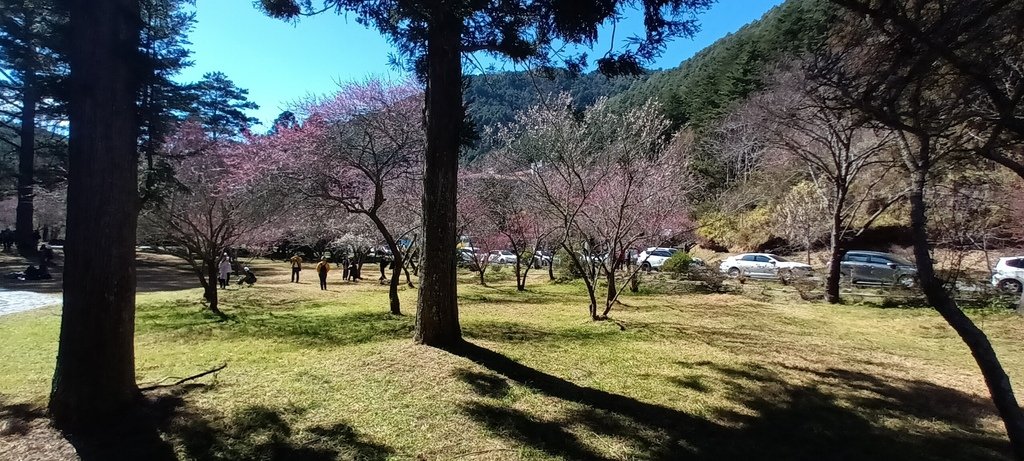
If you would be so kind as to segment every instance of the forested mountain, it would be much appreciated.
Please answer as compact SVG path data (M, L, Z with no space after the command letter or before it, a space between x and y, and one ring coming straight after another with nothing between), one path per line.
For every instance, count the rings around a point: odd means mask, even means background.
M836 9L825 0L790 0L772 9L761 18L722 38L673 69L655 73L617 96L614 102L622 105L633 106L653 97L658 99L665 107L666 115L678 126L689 125L696 128L703 127L725 114L733 103L762 88L762 77L782 59L809 51L823 43L830 26L836 20Z
M600 97L610 97L613 103L624 107L637 105L651 98L657 98L664 106L668 116L678 126L687 125L701 127L723 115L733 103L762 88L762 76L785 56L797 55L821 44L835 16L835 9L822 0L789 0L765 14L762 18L721 39L675 68L636 77L607 78L595 72L573 78L566 73L557 71L552 75L524 72L508 72L471 76L464 93L470 117L479 131L512 121L515 114L552 94L568 92L580 107L590 105Z
M515 114L561 93L569 93L579 108L587 107L602 97L611 97L628 89L633 85L645 80L647 76L608 78L596 72L573 77L563 70L556 70L548 74L533 72L507 72L477 75L468 77L464 95L468 111L468 115L475 126L477 135L482 135L490 128L495 128L513 121ZM482 139L478 145L464 153L469 160L490 148L486 139Z

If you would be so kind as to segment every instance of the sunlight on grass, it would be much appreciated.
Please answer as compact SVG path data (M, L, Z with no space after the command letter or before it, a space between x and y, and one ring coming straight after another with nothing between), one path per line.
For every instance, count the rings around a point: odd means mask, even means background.
M863 306L829 306L784 299L762 302L739 295L624 295L610 322L592 322L587 319L585 291L577 284L549 284L544 273L536 273L524 293L515 292L514 282L491 280L488 287L476 286L473 274L462 274L460 314L466 339L476 346L452 353L411 344L416 290L402 288L404 316L388 315L386 288L373 282L334 284L324 293L311 284L287 284L283 275L266 276L256 287L228 289L221 307L233 318L223 323L202 308L199 290L151 293L138 296L137 379L143 384L189 375L227 362L227 369L181 390L177 421L166 434L184 459L585 459L762 459L814 458L1001 459L1007 444L970 354L938 316L928 309L881 309ZM0 318L0 400L44 405L53 367L60 311L48 309ZM1017 388L1024 386L1024 325L1009 312L979 311L971 314L989 334Z

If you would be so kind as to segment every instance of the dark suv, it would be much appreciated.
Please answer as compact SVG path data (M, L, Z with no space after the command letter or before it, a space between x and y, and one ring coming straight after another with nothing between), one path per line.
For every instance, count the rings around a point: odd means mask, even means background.
M896 284L908 287L914 286L916 282L917 269L915 264L900 256L888 253L869 251L849 251L844 256L841 262L840 269L841 277L855 284L861 283L880 284L890 285Z

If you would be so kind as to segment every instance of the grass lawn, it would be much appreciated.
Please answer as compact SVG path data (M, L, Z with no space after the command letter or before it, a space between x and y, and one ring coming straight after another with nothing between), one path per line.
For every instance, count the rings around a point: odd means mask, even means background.
M138 381L143 384L190 375L227 362L226 370L159 394L173 403L173 419L160 429L180 458L209 460L452 459L770 459L1007 459L1006 440L979 373L965 346L932 310L810 304L782 297L769 303L741 295L626 295L609 322L589 322L582 286L550 284L538 273L524 294L515 292L513 281L480 288L469 273L460 287L460 317L469 348L452 353L411 344L415 290L402 290L404 317L387 315L387 289L371 280L343 285L335 273L330 291L319 292L311 270L302 284L287 284L286 264L259 264L261 282L251 288L232 287L223 297L223 309L235 319L221 323L199 305L200 290L168 291L139 294L136 337ZM0 420L44 406L54 364L60 311L45 309L0 318ZM983 310L970 313L991 338L1017 389L1024 389L1024 321L1009 311ZM35 427L0 435L0 455L31 452ZM54 447L40 459L61 458Z

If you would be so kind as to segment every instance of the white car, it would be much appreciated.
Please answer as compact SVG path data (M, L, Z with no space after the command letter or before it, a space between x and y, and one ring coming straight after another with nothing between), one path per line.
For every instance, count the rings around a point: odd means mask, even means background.
M675 248L651 247L639 253L636 258L636 261L643 270L660 269L668 259L679 250Z
M766 253L744 253L727 258L720 264L720 271L731 277L738 277L742 275L749 277L764 278L772 278L785 277L793 275L807 275L812 271L812 267L807 264L789 261L777 255Z
M518 258L514 252L507 250L494 250L489 253L488 259L490 263L503 264L515 264Z
M1014 293L1020 293L1024 287L1024 256L1000 258L993 272L991 280L992 285L1002 290Z

